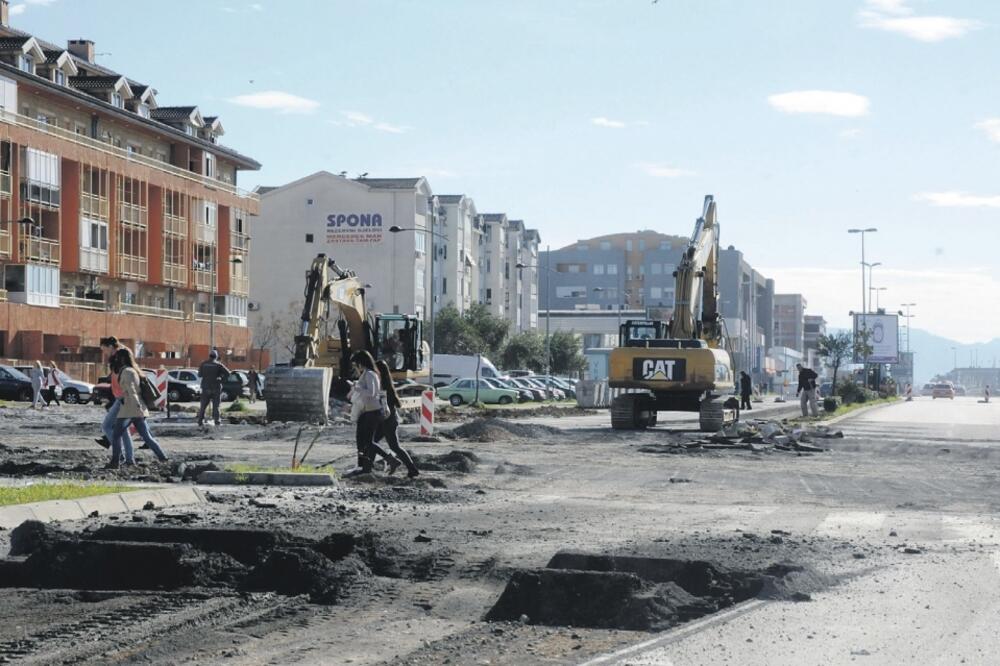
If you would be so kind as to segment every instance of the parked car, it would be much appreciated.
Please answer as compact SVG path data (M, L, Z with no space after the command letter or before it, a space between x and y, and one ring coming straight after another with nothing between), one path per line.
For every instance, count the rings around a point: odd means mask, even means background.
M565 392L559 388L554 384L547 384L546 381L535 376L522 377L521 379L536 387L542 391L543 397L547 398L551 392L553 400L564 400L566 396Z
M31 402L34 396L30 378L19 370L12 366L4 365L0 365L0 398L10 400L27 401Z
M832 382L822 382L819 387L819 395L824 398L831 396L832 388Z
M523 377L511 377L507 379L507 381L520 389L526 390L531 394L533 401L544 401L546 397L545 392L529 382Z
M511 377L524 377L531 376L534 374L532 371L524 369L516 369L514 370L510 370L507 374Z
M410 379L403 379L396 386L397 394L401 397L420 397L424 391L428 391L431 387L429 385L420 383Z
M477 396L476 377L455 379L451 384L439 390L439 394L446 398L454 406L475 402ZM478 400L485 403L512 404L519 396L518 391L507 389L500 389L494 388L485 382L480 382L478 388Z
M249 397L249 379L245 371L240 370L230 371L230 374L222 386L221 397L222 401L231 401L241 397Z
M948 383L937 383L933 385L932 396L933 399L942 398L954 399L956 393L952 384Z
M192 368L178 369L168 371L168 397L171 402L200 401L201 395L200 379L196 370Z
M920 395L925 396L932 396L935 384L928 383L923 385Z
M57 376L62 386L60 395L60 399L71 404L84 404L90 401L94 386L93 384L74 379L61 370L57 370ZM16 366L18 370L30 378L30 372L31 366ZM47 380L50 376L51 372L51 367L44 367L45 373Z
M519 392L519 402L526 402L534 400L533 395L529 390L518 387L504 378L483 378L483 381L489 384L495 388L515 390Z
M574 386L562 378L556 377L552 377L541 375L536 375L529 378L537 380L547 386L550 382L553 387L558 389L564 393L566 398L572 399L576 399L576 392Z

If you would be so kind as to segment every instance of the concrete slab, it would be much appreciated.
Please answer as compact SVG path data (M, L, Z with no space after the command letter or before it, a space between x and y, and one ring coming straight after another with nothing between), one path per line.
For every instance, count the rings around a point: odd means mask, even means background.
M72 520L82 518L86 516L77 500L51 500L51 501L36 503L35 513L43 512L44 518L38 519L48 521Z
M307 473L269 473L259 472L243 473L219 471L208 471L201 474L198 478L198 483L217 485L259 485L282 486L329 486L336 485L336 481L331 474Z
M157 509L168 507L202 503L206 500L197 489L189 486L183 487L157 489L153 488L120 493L96 496L74 500L58 500L0 507L0 528L13 529L26 520L37 520L45 522L82 519L90 515L95 509L101 516L138 510L142 510L147 502L152 501Z
M19 505L0 507L0 528L8 529L12 529L27 520L33 520L37 519L31 505L27 504Z
M95 511L101 516L124 512L129 508L122 498L120 494L110 494L83 498L77 501L83 512L84 516L88 516Z
M159 509L165 507L166 503L164 499L157 490L150 489L130 492L122 494L122 498L126 505L128 510L133 511L138 510L142 510L148 502L152 502L155 508Z

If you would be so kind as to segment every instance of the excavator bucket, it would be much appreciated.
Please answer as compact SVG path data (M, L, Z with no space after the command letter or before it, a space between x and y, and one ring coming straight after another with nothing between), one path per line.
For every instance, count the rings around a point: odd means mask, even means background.
M264 389L267 408L267 418L268 422L283 421L305 422L327 424L329 416L329 396L333 372L329 367L293 367L272 367L266 371Z

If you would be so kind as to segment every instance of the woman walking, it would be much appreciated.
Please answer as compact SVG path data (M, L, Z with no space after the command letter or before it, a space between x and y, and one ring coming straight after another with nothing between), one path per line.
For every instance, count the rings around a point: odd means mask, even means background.
M53 401L60 407L59 395L61 394L62 383L58 375L59 371L54 361L51 361L49 370L46 376L46 386L43 395L47 407Z
M167 461L166 456L157 442L150 433L146 419L148 411L140 396L140 370L130 349L122 346L111 359L112 371L118 373L118 380L123 393L123 401L113 428L111 467L118 467L122 462L122 450L124 444L124 465L135 465L134 452L131 442L123 437L130 424L134 425L137 432L159 461Z
M344 476L351 476L372 472L375 455L379 455L386 460L391 475L401 463L375 444L375 435L382 420L381 389L379 377L375 370L374 360L367 351L362 350L355 353L351 359L358 379L351 390L350 397L351 403L359 403L356 436L356 443L358 454L358 469Z
M45 383L45 374L40 361L36 360L34 366L30 372L30 377L33 393L33 398L32 409L39 409L40 403L43 408L44 406L43 388Z
M407 451L402 448L399 442L398 435L399 418L398 410L401 406L401 402L396 391L388 364L380 359L376 364L381 384L386 395L386 400L389 410L389 416L381 422L380 430L376 435L376 442L384 436L390 448L398 460L406 466L409 479L419 475L419 471ZM390 474L396 469L391 468Z

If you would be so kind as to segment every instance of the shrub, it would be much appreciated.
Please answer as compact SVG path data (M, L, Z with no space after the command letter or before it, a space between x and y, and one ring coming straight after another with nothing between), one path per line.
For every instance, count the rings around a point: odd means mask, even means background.
M854 382L845 382L838 386L838 393L842 399L844 404L850 404L856 402L863 402L865 401L863 388Z
M249 411L249 408L245 402L238 399L233 401L231 405L225 410L228 413L233 413Z
M836 398L830 397L826 397L823 401L823 408L825 412L831 413L835 412L838 407L838 403Z

